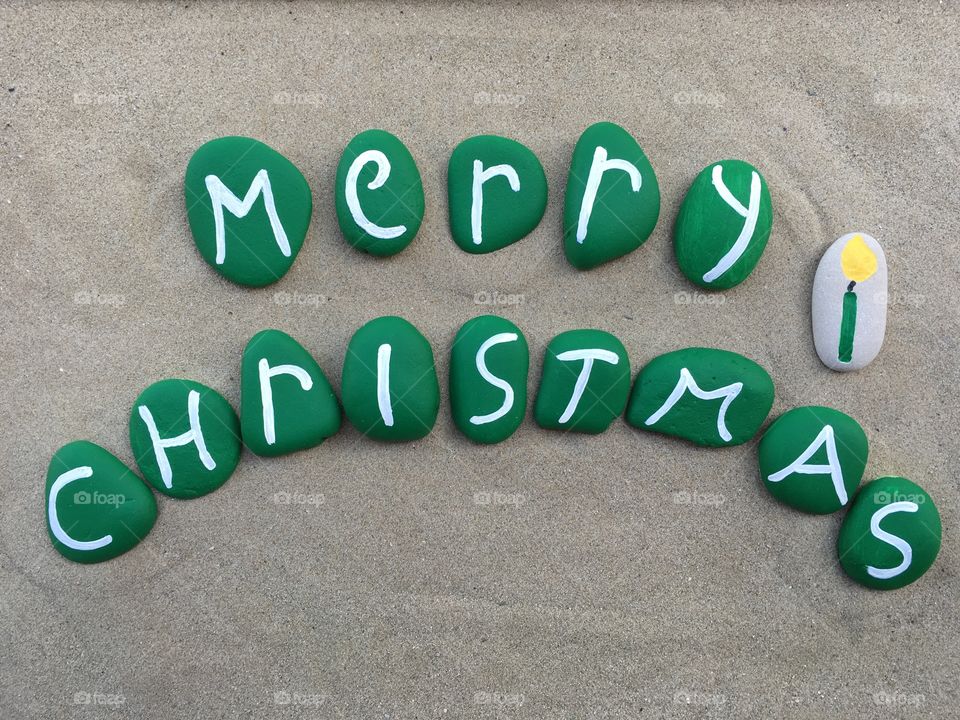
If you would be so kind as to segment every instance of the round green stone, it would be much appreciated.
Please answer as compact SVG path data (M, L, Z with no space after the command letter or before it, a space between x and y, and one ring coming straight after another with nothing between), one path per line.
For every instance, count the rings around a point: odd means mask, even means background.
M654 171L641 147L627 131L613 123L599 122L586 129L575 146L567 182L564 210L564 249L568 261L577 269L589 269L629 253L641 246L653 231L659 215L660 205L660 191Z
M477 443L490 444L501 442L512 435L523 421L526 410L529 352L526 340L520 330L510 321L494 315L485 315L468 320L456 335L451 352L449 380L451 409L455 424L467 437Z
M335 207L341 232L348 243L359 250L377 256L389 256L399 252L409 245L419 230L424 214L425 203L421 177L413 157L405 145L395 136L385 130L371 129L360 133L348 143L338 165L335 183Z
M595 434L605 431L616 417L623 413L630 387L630 371L629 358L623 344L610 333L593 329L581 329L564 332L554 337L546 348L541 379L534 410L534 418L541 427Z
M724 160L708 166L695 178L682 203L674 228L674 248L678 264L684 275L694 283L706 289L727 289L737 285L747 278L758 263L767 243L772 225L772 207L768 187L761 174L750 164L740 160Z
M96 563L119 556L134 547L147 536L156 521L157 507L153 493L135 473L105 449L89 441L74 441L60 448L52 457L46 477L45 502L48 534L56 550L70 560L82 563Z
M184 185L187 214L194 240L201 255L219 274L241 285L259 287L276 282L290 269L304 241L312 214L312 198L309 186L301 172L287 158L261 142L247 137L224 137L207 142L195 152L187 167Z
M277 456L316 446L339 430L341 422L340 407L332 387L316 360L292 337L278 330L268 329L255 334L244 349L241 366L241 410L240 417L243 443L259 456Z
M439 407L439 387L432 350L428 341L412 324L400 317L386 316L372 320L357 330L349 342L342 372L342 399L345 413L352 424L362 433L372 438L385 441L411 441L427 436L435 423Z
M541 163L533 152L517 141L494 135L481 135L464 140L453 151L448 166L449 217L451 233L458 246L466 252L477 254L493 252L520 240L536 228L543 216L547 203L547 181Z
M777 500L802 511L817 514L832 513L849 503L861 481L868 457L868 439L861 426L850 416L831 408L815 406L793 408L779 417L765 432L759 444L759 464L761 477L765 486Z
M179 379L167 379L152 384L141 393L134 404L129 425L130 443L143 477L159 492L178 498L195 498L211 492L226 482L238 463L241 451L241 436L239 420L227 400L214 390L197 382ZM154 446L147 417L151 417L156 428L158 447ZM181 444L171 444L175 440Z
M939 513L931 497L918 485L902 477L883 477L866 484L861 488L843 522L838 538L837 549L840 562L846 573L854 580L868 587L879 589L896 589L914 582L932 566L940 549L942 529Z
M657 356L638 373L626 415L627 422L634 427L686 439L701 446L722 447L742 444L754 436L769 413L774 399L774 385L769 375L760 365L734 352L709 348L688 348Z

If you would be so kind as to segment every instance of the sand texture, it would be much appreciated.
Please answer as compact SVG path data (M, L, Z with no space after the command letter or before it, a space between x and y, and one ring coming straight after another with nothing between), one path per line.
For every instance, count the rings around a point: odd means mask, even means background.
M0 9L0 399L0 716L7 718L541 718L545 719L958 717L960 650L958 528L960 259L957 170L960 159L960 24L955 3L819 3L394 5L180 4L4 3ZM531 405L546 343L564 329L597 328L614 333L629 350L633 373L661 352L701 345L738 351L765 366L777 385L772 418L797 405L829 404L858 418L872 443L866 479L899 474L920 483L938 503L945 528L941 558L920 582L891 594L868 590L846 579L833 549L842 516L808 517L777 503L759 483L755 440L737 448L710 450L615 423L600 437L541 431L529 416L513 439L492 447L473 446L452 425L446 383L450 343L462 322L486 311L502 314L523 329L531 348ZM44 528L43 483L50 455L68 440L91 439L133 464L126 427L135 396L156 379L184 376L212 386L238 407L240 353L251 335L270 326L292 333L314 354L338 390L347 341L362 323L385 313L402 315L417 325L434 346L442 388L440 421L422 442L384 446L348 426L320 448L273 460L245 453L233 478L214 494L191 502L159 497L159 522L144 543L120 558L95 566L74 565L55 553ZM203 262L189 235L181 184L189 156L206 140L233 133L259 138L293 160L312 186L315 210L306 242L292 270L276 285L254 291L230 284ZM645 246L627 257L586 273L571 268L561 252L561 214L569 156L582 129L603 119L631 130L657 170L663 200L659 224ZM744 284L718 295L702 294L675 266L671 229L684 191L708 162L744 158L765 173L775 207L772 236L756 271ZM539 155L551 188L544 222L525 240L488 256L467 255L454 244L447 227L446 162L458 141L483 132L520 139ZM360 255L339 236L332 198L336 162L351 136L372 126L388 129L406 142L422 172L428 209L420 234L406 251L386 260ZM834 239L856 229L881 241L891 273L887 338L878 359L859 373L837 374L820 364L811 341L810 290L818 259Z

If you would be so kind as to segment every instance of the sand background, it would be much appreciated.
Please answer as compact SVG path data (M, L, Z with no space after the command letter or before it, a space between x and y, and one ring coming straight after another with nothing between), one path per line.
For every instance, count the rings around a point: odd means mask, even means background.
M0 491L0 711L4 718L387 718L906 717L957 717L960 616L957 545L958 361L958 16L954 3L892 4L580 5L203 5L5 3L0 10L0 304L3 426ZM237 406L240 351L255 331L277 326L303 341L339 388L344 349L355 328L381 314L405 315L431 340L444 379L449 345L461 322L483 312L499 312L522 327L532 348L531 397L548 339L566 329L597 326L620 337L635 369L659 353L696 344L741 351L768 368L778 386L774 416L799 404L830 404L858 417L872 441L868 478L897 473L921 483L937 500L946 532L940 559L918 584L886 594L849 582L834 560L840 516L807 517L777 504L758 483L755 442L730 450L705 450L616 423L601 437L581 437L540 430L529 418L512 439L495 447L474 447L452 425L444 386L439 424L426 440L394 447L367 440L349 426L320 448L269 461L245 453L234 477L215 494L189 502L160 497L158 525L136 550L101 566L78 566L57 555L46 537L41 495L49 456L70 439L91 438L132 464L126 429L132 401L147 384L166 377L188 377L214 386ZM205 264L191 241L182 198L182 176L191 153L206 140L229 133L258 137L291 158L310 181L316 206L308 238L292 270L275 286L255 291L231 285ZM575 271L561 254L560 219L568 159L580 131L596 120L618 121L638 137L658 175L664 203L658 228L639 252L590 272ZM766 253L749 281L722 296L699 296L674 265L670 230L683 193L702 166L732 155L761 168L774 198L774 230ZM484 131L515 137L538 153L550 181L550 203L541 226L524 241L490 256L469 256L454 246L446 225L445 167L457 141ZM407 142L423 174L428 208L420 235L404 253L384 261L362 256L343 242L335 224L332 184L340 151L355 132L384 126ZM819 363L811 343L809 295L816 262L833 239L858 228L882 242L890 265L891 305L885 347L873 365L854 375L834 374ZM475 494L495 492L502 502L478 505Z

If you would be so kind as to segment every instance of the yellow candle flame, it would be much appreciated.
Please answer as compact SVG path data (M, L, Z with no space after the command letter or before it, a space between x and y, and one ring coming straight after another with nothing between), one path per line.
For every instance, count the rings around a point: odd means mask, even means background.
M864 282L876 272L878 265L876 256L866 243L861 235L856 234L845 245L841 254L841 265L844 275L853 282Z

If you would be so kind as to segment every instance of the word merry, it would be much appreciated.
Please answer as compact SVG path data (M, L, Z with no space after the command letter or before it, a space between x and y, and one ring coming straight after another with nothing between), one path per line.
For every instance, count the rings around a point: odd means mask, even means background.
M254 139L225 136L200 146L188 164L184 185L188 219L200 255L222 275L242 285L260 286L275 282L287 272L304 242L312 211L312 193L302 173L284 156ZM577 268L588 269L630 253L645 242L658 222L661 193L654 169L636 140L624 129L612 123L598 123L586 129L574 149L566 185L564 213L564 247L567 258ZM523 239L539 225L547 206L548 184L540 159L522 143L501 136L485 135L465 139L452 152L446 173L451 237L464 252L479 254L497 251ZM697 284L710 289L729 288L745 280L759 260L772 228L770 192L757 169L741 160L725 160L706 167L687 192L676 226L675 248L680 269ZM357 250L379 256L395 255L413 242L423 220L425 201L421 177L413 156L400 140L384 130L367 130L350 140L338 165L335 183L335 206L342 237Z

